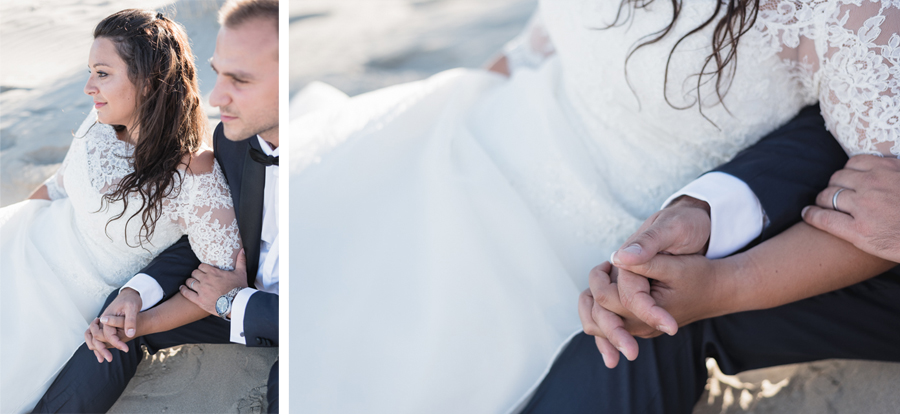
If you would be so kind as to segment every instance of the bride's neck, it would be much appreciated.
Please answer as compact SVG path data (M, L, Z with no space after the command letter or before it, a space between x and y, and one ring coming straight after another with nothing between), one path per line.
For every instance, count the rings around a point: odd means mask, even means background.
M127 127L125 129L116 131L117 140L118 139L122 141L127 142L133 145L136 145L138 136L136 131L134 131Z

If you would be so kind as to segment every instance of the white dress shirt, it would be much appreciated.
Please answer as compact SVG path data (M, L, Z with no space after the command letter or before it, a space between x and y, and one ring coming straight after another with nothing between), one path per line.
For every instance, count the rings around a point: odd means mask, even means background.
M693 181L671 196L664 202L661 208L665 207L678 197L685 195L707 202L710 206L711 230L708 250L706 256L711 259L721 258L729 255L744 247L760 235L766 224L765 213L757 197L745 182L729 174L720 172L710 172Z
M278 212L279 196L278 191L279 171L278 166L266 166L264 197L263 220L261 236L259 263L255 285L241 290L232 302L230 338L232 342L245 344L243 324L246 307L251 296L259 291L279 294L279 239ZM142 300L142 311L150 308L163 299L163 289L155 279L145 273L139 273L126 283L122 288L132 288L138 292ZM279 156L279 147L273 150L266 141L257 136L264 155Z

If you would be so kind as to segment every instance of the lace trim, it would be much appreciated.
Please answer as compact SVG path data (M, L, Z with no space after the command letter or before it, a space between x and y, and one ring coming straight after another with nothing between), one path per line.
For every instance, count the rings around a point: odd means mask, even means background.
M163 205L163 214L170 219L179 223L182 230L188 235L192 248L202 262L227 270L233 269L235 259L241 247L241 242L229 187L218 163L214 162L213 169L210 173L196 174L182 173L183 183L181 190Z
M179 171L180 179L175 183L181 187L163 202L161 218L166 218L177 224L182 233L189 236L192 248L202 262L227 270L233 269L234 261L241 246L240 238L229 188L218 162L214 163L212 172L202 174L189 174ZM115 186L125 176L133 171L131 159L134 149L132 144L119 140L112 126L96 123L73 145L84 145L87 172L91 187L102 195L115 190ZM158 226L156 232L162 232L162 228ZM133 194L128 199L137 198Z
M132 144L118 139L112 126L104 124L96 123L87 132L84 138L88 171L92 187L103 195L114 190L114 184L133 171L131 160L134 149Z
M900 27L900 0L774 0L762 3L756 28L762 35L760 43L751 46L781 54L784 62L808 90L818 98L829 129L850 155L865 153L900 156L900 36L896 33ZM795 56L785 56L795 51ZM812 64L809 56L816 60Z

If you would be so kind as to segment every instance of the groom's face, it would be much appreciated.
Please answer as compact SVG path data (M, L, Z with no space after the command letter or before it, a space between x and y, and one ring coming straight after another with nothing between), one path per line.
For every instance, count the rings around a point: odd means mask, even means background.
M210 95L210 104L219 108L226 138L233 140L240 140L259 134L261 138L275 145L278 145L278 36L275 24L267 19L257 18L245 22L236 27L222 27L218 33L215 51L210 63L217 76L215 86Z

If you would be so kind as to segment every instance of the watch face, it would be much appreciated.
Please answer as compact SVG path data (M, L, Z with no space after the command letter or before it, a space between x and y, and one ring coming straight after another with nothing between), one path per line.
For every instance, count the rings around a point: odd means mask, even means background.
M219 297L216 302L215 306L216 310L219 314L223 314L227 309L228 305L228 300L224 297Z

